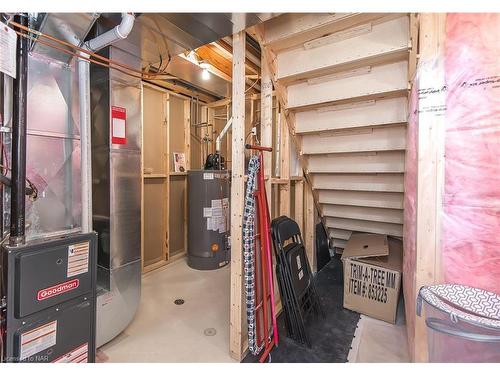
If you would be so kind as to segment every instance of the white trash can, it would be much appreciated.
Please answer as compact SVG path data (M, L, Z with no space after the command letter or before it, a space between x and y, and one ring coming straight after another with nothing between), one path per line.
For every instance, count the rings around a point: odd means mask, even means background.
M500 296L488 291L461 285L437 285L422 287L419 292L417 303L417 315L421 316L423 304L425 315L425 321L427 326L429 362L500 362Z

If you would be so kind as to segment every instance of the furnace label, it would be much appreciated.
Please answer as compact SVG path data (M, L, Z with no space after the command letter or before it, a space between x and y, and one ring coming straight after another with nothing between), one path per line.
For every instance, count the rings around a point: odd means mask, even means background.
M46 324L22 334L20 342L20 361L34 355L56 344L57 330L57 321L53 321Z
M82 345L53 361L53 363L77 363L88 362L88 343L86 343Z
M67 274L67 278L72 277L84 273L88 272L89 262L89 242L85 242L77 244L68 246L68 253Z
M40 290L37 294L37 300L40 301L44 300L69 291L78 288L79 284L79 279L75 279L50 287Z

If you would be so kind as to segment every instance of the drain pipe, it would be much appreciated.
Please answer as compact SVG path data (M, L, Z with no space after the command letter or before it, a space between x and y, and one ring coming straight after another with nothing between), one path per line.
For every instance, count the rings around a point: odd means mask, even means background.
M27 118L27 91L28 69L28 38L17 38L16 75L16 79L14 80L13 95L12 150L12 165L11 178L12 182L11 197L11 210L10 237L9 241L11 246L16 246L24 244L25 240L25 212L26 172L26 140ZM23 15L16 15L14 20L24 26L28 27L28 18Z
M219 154L220 152L222 138L223 138L231 126L233 121L232 116L227 122L226 124L216 139L216 153Z
M81 58L78 61L79 96L80 112L81 165L82 210L82 232L85 233L92 231L92 189L91 130L90 97L90 62ZM133 13L122 13L122 19L119 25L108 31L85 43L82 47L91 52L95 52L118 41L126 38L133 28L135 17ZM81 56L88 58L89 54L81 53Z

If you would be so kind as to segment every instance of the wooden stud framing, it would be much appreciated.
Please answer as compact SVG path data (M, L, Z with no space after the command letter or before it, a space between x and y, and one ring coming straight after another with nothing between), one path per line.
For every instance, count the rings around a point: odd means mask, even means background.
M305 213L305 232L304 230L305 236L304 240L307 254L310 265L313 272L316 272L317 268L316 264L315 241L315 230L316 212L315 207L314 200L311 189L307 188L305 191L305 204L306 208Z
M291 197L290 190L290 135L287 128L285 116L279 116L280 123L277 125L281 127L280 148L280 178L286 182L279 185L279 195L280 207L279 211L280 215L284 215L290 217L290 195Z
M417 230L416 239L415 290L411 293L406 293L407 298L411 298L415 301L419 288L424 285L432 285L442 281L441 255L441 212L444 183L444 116L437 116L421 111L419 117L417 153L418 157L416 225ZM419 75L419 84L423 87L441 87L445 84L444 67L444 46L445 40L446 14L424 13L420 15L419 51L420 55L419 64L424 64L428 61L438 61L431 70L423 68ZM413 360L419 362L427 362L427 331L424 318L415 316L415 312L408 309L406 317L414 321L414 332L407 332L410 339L410 353ZM432 105L444 104L445 95L433 99ZM430 105L421 100L419 106Z
M244 189L244 178L245 168L244 164L245 120L245 47L246 33L242 31L233 35L233 43L232 50L233 54L232 111L232 141L231 164L232 175L231 198L231 286L230 333L230 353L233 358L240 361L243 354L243 308L242 247L242 228Z
M261 125L261 132L260 137L262 146L268 147L272 147L272 132L273 94L273 88L268 64L265 63L264 56L262 56L261 69L261 102L260 107ZM272 162L272 154L267 151L264 155L264 175L266 179L266 190L268 205L271 210L271 198L272 190L271 192Z
M144 82L143 89L154 90L160 93L162 98L162 111L161 134L158 138L159 144L154 149L158 153L157 158L160 160L159 169L153 173L143 174L143 187L146 182L151 183L162 180L164 185L163 196L159 198L159 204L161 204L162 218L162 225L164 236L164 245L162 258L155 262L148 265L143 265L143 272L148 272L163 266L177 259L185 254L187 250L187 223L188 204L186 193L182 202L182 214L184 218L182 224L184 232L182 252L171 256L170 252L171 248L170 243L171 238L170 233L170 198L172 179L183 179L182 183L185 190L187 190L187 172L182 172L176 173L171 170L173 165L170 145L171 118L171 102L172 98L180 99L182 107L181 110L182 123L176 124L178 126L182 125L183 130L182 145L182 150L185 154L186 162L186 168L190 169L191 165L190 144L191 135L190 122L190 111L189 98L179 94L171 92L155 85ZM171 151L181 151L181 148L179 148ZM142 149L148 149L147 145ZM143 239L144 237L144 226L143 228Z
M295 192L294 200L295 200L294 204L295 220L298 224L302 234L304 231L304 184L303 180L296 180L294 184Z
M265 31L262 24L259 24L254 27L255 34L261 46L262 60L268 67L275 90L275 94L278 102L283 109L283 114L285 118L285 123L297 150L302 150L299 138L295 136L295 114L287 110L288 106L288 99L287 88L277 81L276 76L276 56L271 49L265 45ZM310 188L313 195L313 201L318 212L320 212L320 207L318 201L317 194L313 189L308 176L308 172L306 168L305 161L301 154L299 154L298 161L304 175L304 179L306 182L308 190Z
M155 156L159 161L154 167L154 173L144 173L144 164L145 152L142 153L143 162L142 169L142 189L145 190L145 184L161 184L161 194L158 198L158 202L161 206L159 224L163 243L161 251L161 256L153 263L144 265L145 254L143 249L142 267L144 273L164 265L168 260L168 237L163 237L168 235L168 210L169 206L168 199L169 189L167 156L168 158L168 100L168 92L161 88L147 83L143 83L143 108L144 106L144 99L149 97L148 93L154 93L160 97L161 106L160 113L153 113L149 107L144 113L158 116L162 119L156 123L143 118L143 133L147 130L154 130L155 126L159 128L159 135L155 139L158 143L155 148L159 155ZM146 198L151 198L143 195L143 203L142 214L143 218L142 229L142 240L145 244L145 223L146 219L144 214L146 206L144 202ZM143 135L142 138L143 145L147 137ZM147 102L146 107L151 104ZM142 150L147 150L147 146Z

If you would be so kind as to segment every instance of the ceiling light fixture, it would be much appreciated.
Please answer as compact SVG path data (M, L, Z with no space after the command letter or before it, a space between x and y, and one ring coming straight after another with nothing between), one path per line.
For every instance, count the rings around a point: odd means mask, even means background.
M201 75L203 80L209 80L210 78L210 73L208 69L210 65L211 64L209 64L205 62L201 62L199 65L202 70L202 75Z

